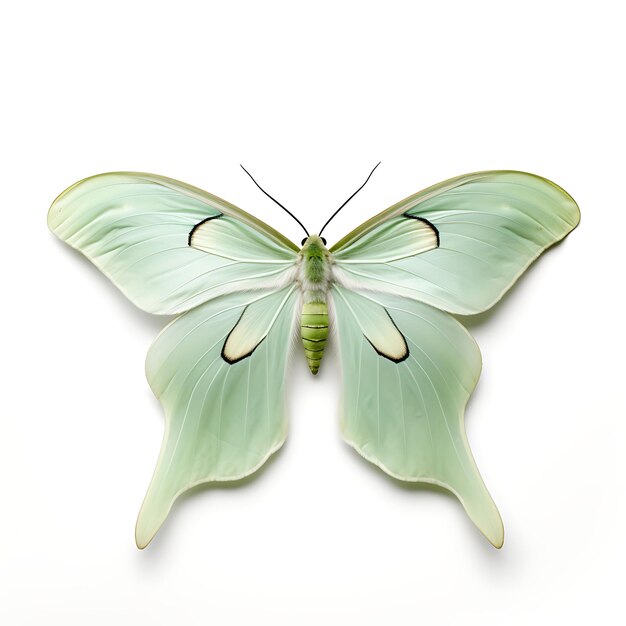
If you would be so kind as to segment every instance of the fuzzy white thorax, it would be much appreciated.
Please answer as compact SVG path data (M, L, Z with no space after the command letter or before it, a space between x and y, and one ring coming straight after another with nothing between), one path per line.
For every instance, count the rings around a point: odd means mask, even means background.
M306 241L297 258L297 276L296 281L302 293L302 303L321 302L326 302L328 293L332 282L332 271L331 267L334 261L332 255L328 251L320 238L316 235L311 235ZM323 249L324 253L321 280L312 280L307 274L307 260L306 256L308 246L312 243Z

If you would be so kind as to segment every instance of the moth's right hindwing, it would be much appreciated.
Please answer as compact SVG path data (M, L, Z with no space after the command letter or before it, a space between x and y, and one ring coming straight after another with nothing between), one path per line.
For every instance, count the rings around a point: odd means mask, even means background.
M368 460L392 476L404 481L434 483L449 490L458 497L472 520L493 545L500 547L503 541L503 528L499 513L482 480L471 453L464 428L464 408L479 378L481 367L480 351L467 331L449 315L425 304L387 294L370 294L366 297L335 288L333 294L343 378L341 428L345 440ZM380 335L379 343L373 343L366 329L375 327L374 321L380 318L380 311L386 311L406 343L407 353L400 361L382 353L382 346L386 345L385 334Z

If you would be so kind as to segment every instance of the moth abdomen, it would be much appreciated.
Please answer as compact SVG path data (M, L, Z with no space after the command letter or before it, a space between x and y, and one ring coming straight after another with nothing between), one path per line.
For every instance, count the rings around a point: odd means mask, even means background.
M304 302L302 309L300 327L303 344L310 371L315 375L318 371L323 355L328 335L328 308L326 302Z

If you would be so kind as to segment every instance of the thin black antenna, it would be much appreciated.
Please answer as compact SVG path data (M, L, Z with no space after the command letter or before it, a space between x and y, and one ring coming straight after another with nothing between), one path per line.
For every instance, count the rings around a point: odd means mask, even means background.
M274 202L284 210L302 227L308 238L309 233L305 227L299 219L284 206L263 189L241 163L240 166L252 180L257 187L267 196Z
M378 166L382 163L380 161L372 170L363 184L342 204L331 216L323 226L318 234L320 237L323 231L330 222L349 201L365 186Z

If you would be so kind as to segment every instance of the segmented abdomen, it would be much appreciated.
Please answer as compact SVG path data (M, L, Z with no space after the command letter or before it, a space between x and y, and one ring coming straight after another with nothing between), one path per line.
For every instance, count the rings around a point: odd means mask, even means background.
M326 302L312 302L303 304L301 319L301 335L309 368L313 375L317 374L328 336L328 310Z

